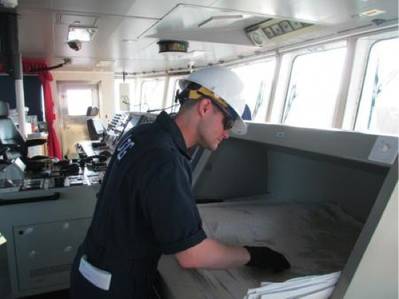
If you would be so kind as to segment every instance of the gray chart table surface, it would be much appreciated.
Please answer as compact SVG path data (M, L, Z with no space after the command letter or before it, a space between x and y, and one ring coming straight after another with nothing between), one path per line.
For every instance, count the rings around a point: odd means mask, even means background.
M209 238L216 239L228 244L268 246L284 254L292 264L292 268L284 273L276 274L269 271L256 269L243 266L226 270L182 270L173 256L163 256L160 262L159 268L166 286L167 298L216 299L232 298L242 299L250 288L259 287L261 281L283 281L294 277L329 273L342 270L361 230L362 224L344 212L336 205L323 203L319 204L283 203L272 202L263 200L250 200L246 201L198 205L203 222L203 226Z

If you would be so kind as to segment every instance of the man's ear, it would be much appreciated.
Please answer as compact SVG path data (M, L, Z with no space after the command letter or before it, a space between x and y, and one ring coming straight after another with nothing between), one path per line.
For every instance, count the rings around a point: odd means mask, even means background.
M210 99L205 98L200 100L197 106L197 109L200 116L202 116L208 113L212 108L212 104Z

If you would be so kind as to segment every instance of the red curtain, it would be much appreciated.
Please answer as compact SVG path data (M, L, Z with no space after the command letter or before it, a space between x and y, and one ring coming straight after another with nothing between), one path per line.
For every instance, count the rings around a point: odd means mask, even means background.
M43 89L44 100L45 106L45 116L48 128L48 139L47 143L48 149L48 155L51 157L56 157L62 160L62 154L59 140L57 136L56 132L54 128L54 122L56 118L56 115L54 111L54 104L50 82L54 79L49 71L38 71L40 81L41 81ZM23 59L23 73L35 73L35 70L47 68L47 65L45 61L40 59Z
M45 61L41 59L30 59L22 58L23 69L23 73L37 73L42 84L44 97L45 109L45 116L48 128L48 139L47 143L48 149L48 155L51 157L56 157L62 160L62 154L59 140L57 136L56 132L54 128L54 122L56 118L56 115L54 111L54 103L52 95L51 87L50 82L54 79L49 71L36 71L38 70L47 68L47 65ZM3 66L0 64L0 72L4 70Z

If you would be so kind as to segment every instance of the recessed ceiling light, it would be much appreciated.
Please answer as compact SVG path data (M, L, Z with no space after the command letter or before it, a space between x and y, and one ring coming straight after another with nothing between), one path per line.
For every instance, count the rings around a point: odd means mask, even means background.
M377 9L370 9L372 10L368 10L360 13L359 15L362 16L371 17L386 13L386 11Z
M200 57L206 54L206 52L201 50L194 50L187 53L190 54L191 57L194 58Z
M133 39L123 39L122 42L125 43L133 43L138 41L134 39Z
M98 61L96 64L96 67L109 67L113 65L114 63L114 61L112 60L100 60L102 61Z
M240 20L246 18L246 15L242 14L238 15L225 15L213 16L205 20L199 24L198 23L198 27L203 28L210 28L214 27L227 26L238 20Z

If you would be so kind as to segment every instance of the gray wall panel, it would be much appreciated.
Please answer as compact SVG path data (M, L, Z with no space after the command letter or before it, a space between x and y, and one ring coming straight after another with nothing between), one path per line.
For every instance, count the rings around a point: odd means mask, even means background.
M344 211L359 220L364 222L367 217L381 187L388 169L372 165L366 165L359 163L355 163L341 159L327 157L319 155L313 155L297 151L289 151L291 152L272 150L267 151L268 161L268 188L269 196L274 199L289 200L300 202L308 201L317 202L331 201L336 203L342 207Z
M233 138L224 143L218 151L212 153L194 187L194 193L197 199L201 200L208 199L225 199L266 194L269 199L284 201L307 202L334 202L341 206L343 210L364 223L370 211L388 171L387 167L339 158L321 154L317 154L295 149L282 147L237 139Z
M205 167L193 188L196 199L222 199L235 197L248 196L265 193L267 189L266 181L267 175L267 159L262 145L252 142L248 142L236 139L229 139L224 142L217 151L213 152Z

